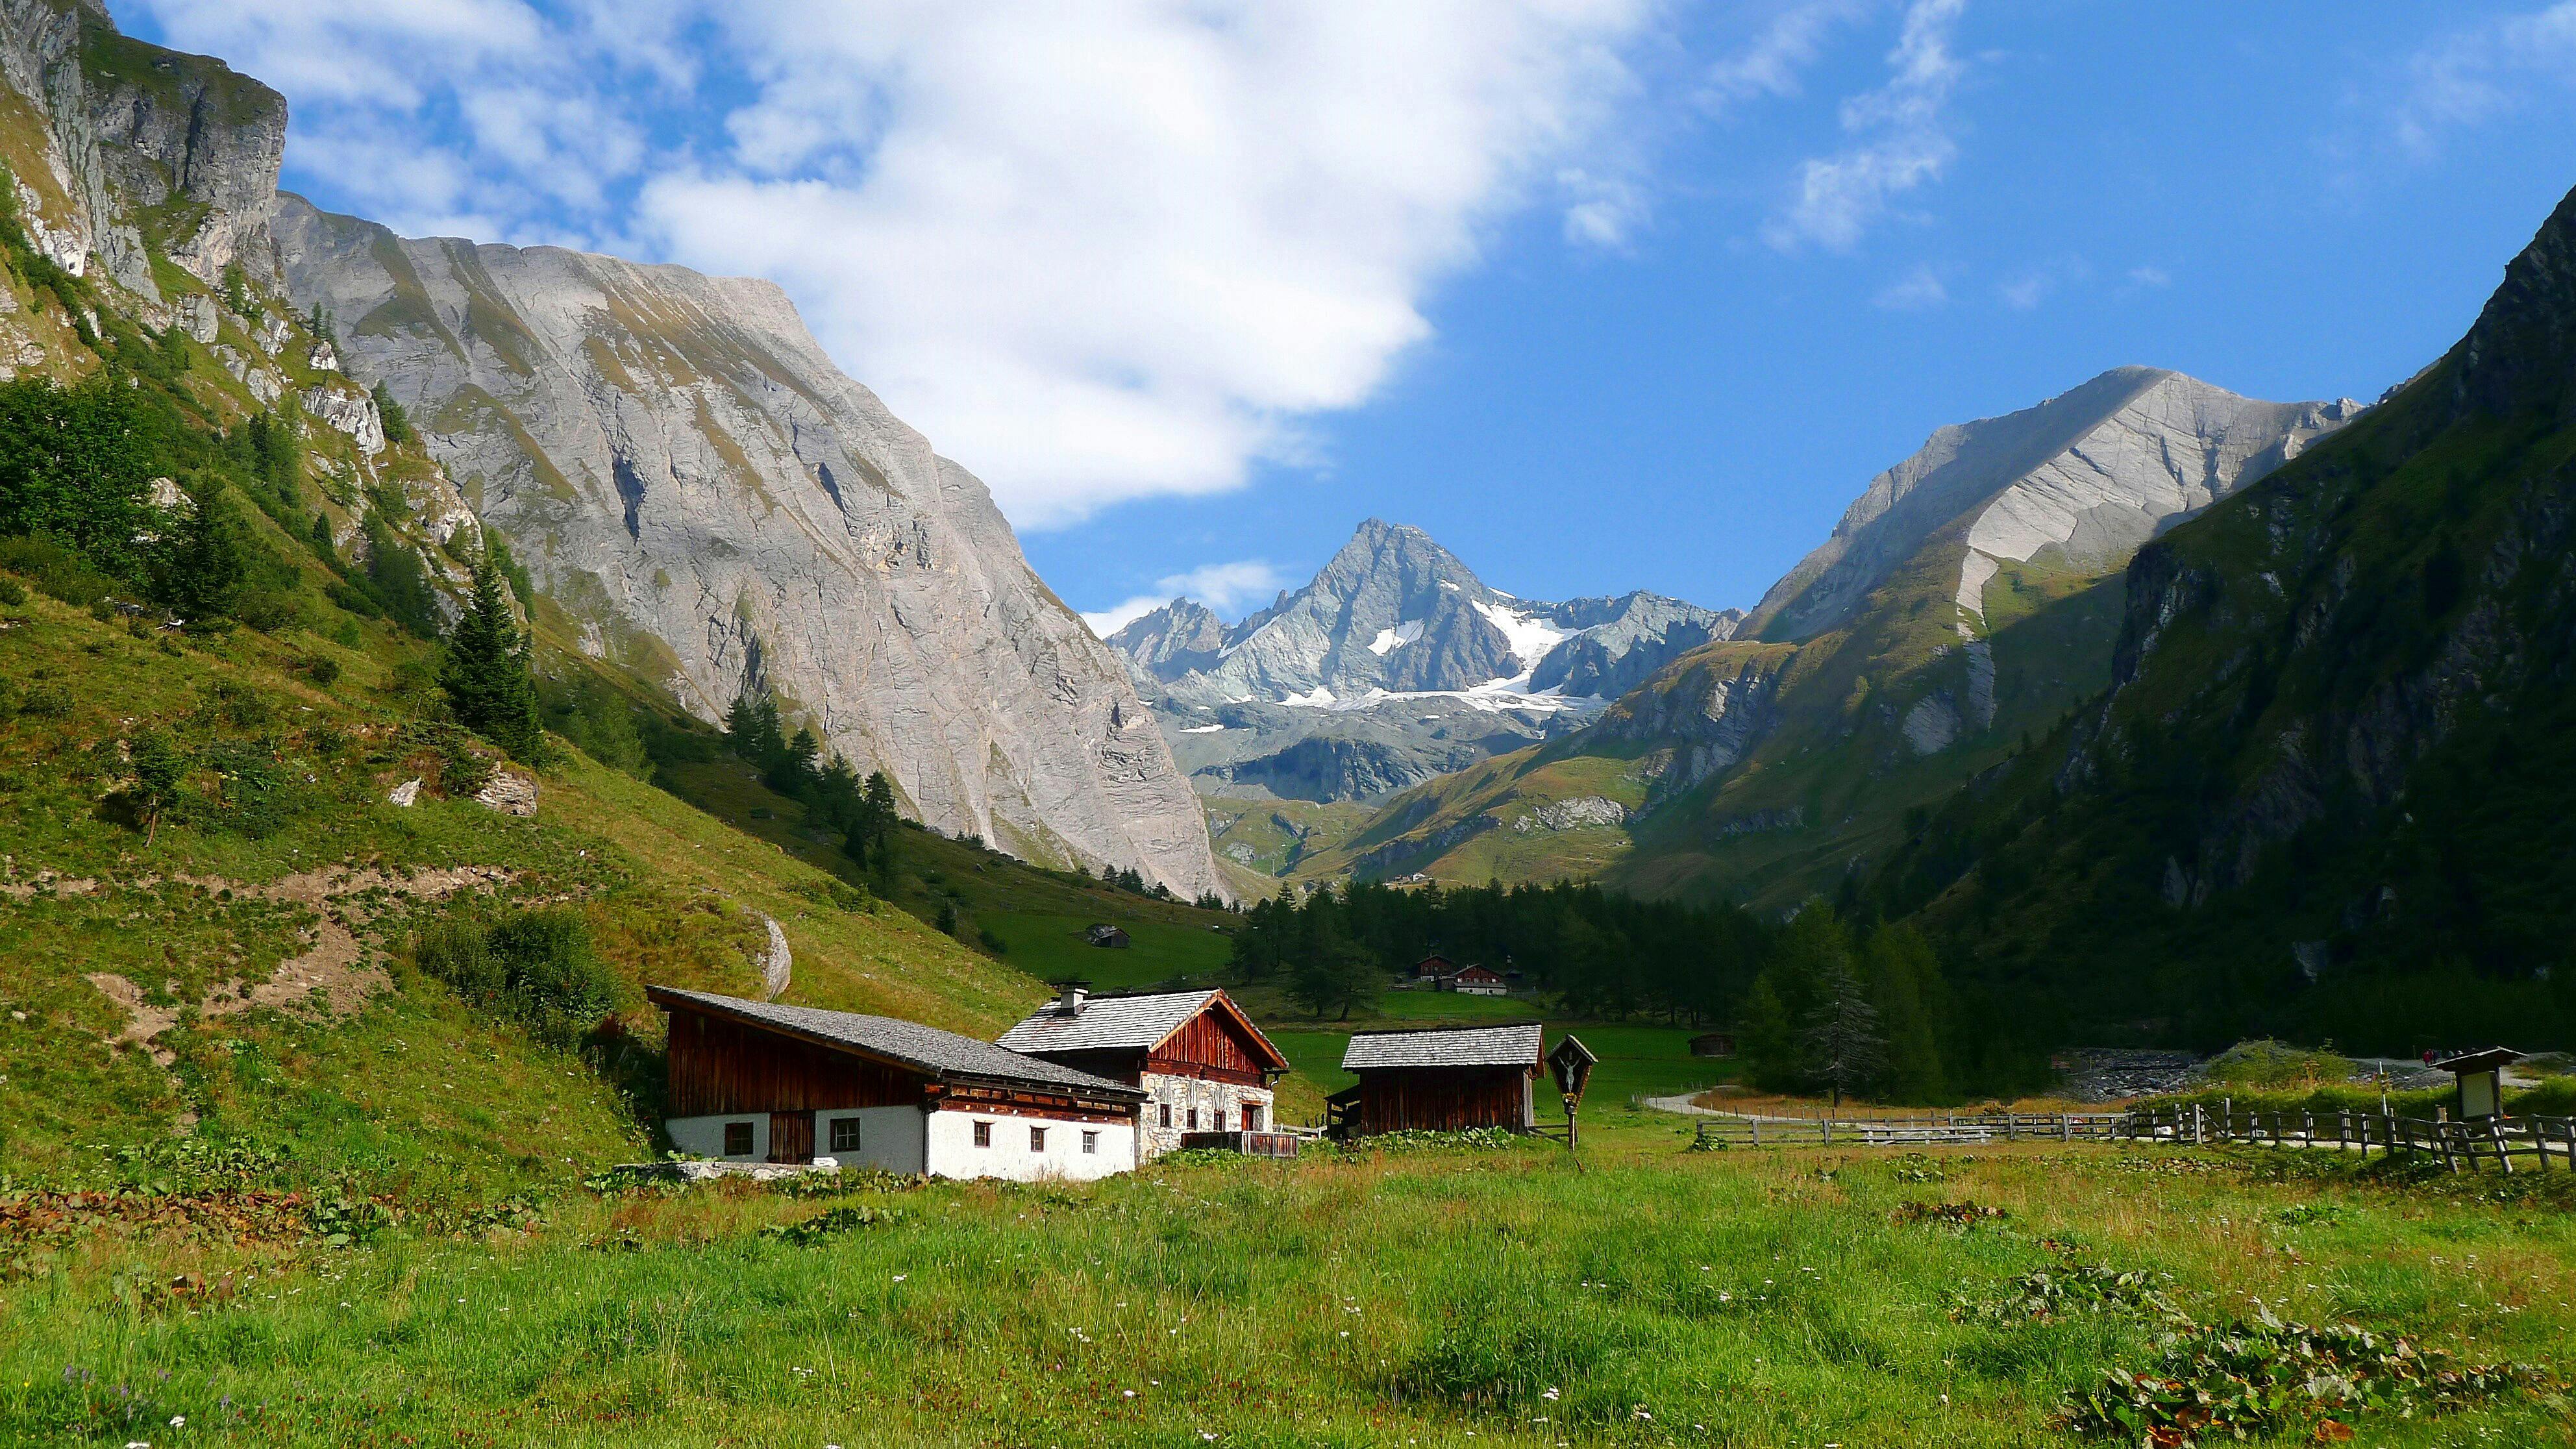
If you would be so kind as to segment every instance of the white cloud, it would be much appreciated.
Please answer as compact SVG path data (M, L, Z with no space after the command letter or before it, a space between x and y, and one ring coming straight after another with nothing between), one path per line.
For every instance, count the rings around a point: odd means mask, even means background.
M1958 151L1945 108L1965 68L1949 45L1966 0L1913 0L1906 10L1898 43L1888 57L1891 76L1884 86L1846 99L1841 109L1841 126L1859 142L1831 156L1811 158L1801 164L1796 198L1763 228L1766 241L1786 252L1810 243L1845 252L1904 195L1941 176Z
M1636 89L1623 55L1655 22L1658 0L1412 0L1392 6L1228 0L958 5L940 0L568 0L544 8L524 0L265 0L135 0L179 45L215 52L286 90L295 108L289 167L401 230L467 231L490 240L571 242L781 281L835 359L988 483L1015 523L1043 528L1123 497L1217 491L1239 484L1253 460L1292 454L1299 418L1364 402L1430 329L1420 302L1441 279L1474 261L1486 225L1532 203L1561 204L1569 239L1616 247L1646 214L1619 132Z
M1766 97L1785 98L1801 94L1800 73L1815 63L1829 34L1837 26L1858 17L1868 8L1867 0L1799 0L1777 13L1746 46L1710 68L1701 92L1702 105L1720 114L1742 103Z
M1996 292L2007 307L2019 311L2034 311L2051 295L2062 288L2088 281L2093 274L2090 264L2080 257L2066 257L2035 266L1999 284Z
M2533 85L2576 87L2576 0L2562 0L2536 12L2505 17L2453 34L2413 56L2407 64L2405 91L2390 120L2398 148L2419 160L2435 154L2444 131L2473 125L2521 105Z
M2126 275L2128 281L2134 288L2163 288L2169 286L2171 281L2170 275L2162 268L2151 265L2140 265L2129 270Z
M1250 611L1247 606L1267 603L1289 584L1289 575L1265 560L1241 560L1202 566L1184 573L1165 576L1156 582L1156 592L1134 596L1108 609L1080 614L1096 635L1104 639L1129 623L1178 598L1194 598L1221 615L1232 616Z
M1938 308L1948 301L1947 289L1940 277L1929 265L1919 265L1898 280L1881 289L1873 298L1874 305L1886 310L1917 311Z

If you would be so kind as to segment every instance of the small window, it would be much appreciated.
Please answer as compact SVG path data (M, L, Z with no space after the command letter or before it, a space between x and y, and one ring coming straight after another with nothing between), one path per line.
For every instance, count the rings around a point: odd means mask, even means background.
M1187 1130L1194 1132L1199 1129L1199 1109L1194 1106L1187 1109Z
M972 1138L974 1146L978 1148L989 1148L992 1144L991 1123L986 1121L975 1121L973 1125Z
M1034 1153L1044 1153L1046 1146L1047 1129L1040 1127L1030 1127L1029 1132L1029 1150Z
M1263 1130L1263 1120L1264 1114L1262 1105L1257 1103L1246 1103L1242 1109L1242 1121L1243 1129L1248 1132L1259 1132Z
M835 1153L860 1151L862 1146L861 1129L861 1118L836 1118L831 1122L829 1141L830 1149Z
M1171 1104L1165 1102L1159 1104L1159 1127L1167 1129L1173 1125L1173 1116Z
M1226 1113L1221 1109L1217 1109L1213 1115L1213 1130L1220 1132L1226 1131Z
M724 1123L723 1134L723 1155L729 1157L751 1156L755 1150L755 1125L749 1121Z
M1098 1151L1099 1133L1095 1131L1087 1130L1081 1133L1081 1153L1088 1155L1096 1155Z

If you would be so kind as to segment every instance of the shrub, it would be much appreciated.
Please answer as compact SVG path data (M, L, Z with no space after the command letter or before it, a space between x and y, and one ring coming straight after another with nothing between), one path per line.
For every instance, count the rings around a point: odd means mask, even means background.
M27 689L18 706L18 713L31 718L60 720L68 717L73 712L74 702L69 686L59 683L41 683Z
M340 663L329 655L317 655L306 656L300 663L303 672L318 685L327 687L335 683L343 672Z
M47 537L0 537L0 567L30 579L39 591L76 607L88 607L103 601L120 586L114 578L94 567L68 547Z
M25 588L14 579L0 577L0 605L15 607L25 603L28 596Z
M445 982L469 1002L525 1026L541 1040L563 1047L576 1043L616 1007L621 983L592 951L587 921L576 907L558 906L506 913L494 921L466 912L422 929L412 940L412 963L425 974Z

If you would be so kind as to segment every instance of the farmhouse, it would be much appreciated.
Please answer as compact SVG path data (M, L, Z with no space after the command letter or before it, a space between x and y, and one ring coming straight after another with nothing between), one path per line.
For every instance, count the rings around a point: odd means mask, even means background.
M1453 972L1439 980L1440 989L1464 994L1486 996L1501 996L1507 994L1507 983L1502 975L1480 965L1469 965Z
M954 1178L1091 1179L1129 1170L1138 1163L1137 1121L1144 1094L1136 1087L952 1033L897 1019L774 1004L655 986L646 994L670 1016L667 1129L674 1147L687 1154L736 1161L799 1163L827 1156L845 1165Z
M1498 1127L1525 1133L1534 1127L1533 1087L1541 1066L1542 1026L1533 1022L1491 1027L1363 1033L1352 1037L1341 1064L1359 1078L1358 1084L1328 1098L1328 1126L1339 1135L1365 1135L1411 1129L1440 1130Z
M1085 934L1086 943L1096 948L1128 949L1130 945L1129 935L1124 929L1111 924L1102 923L1090 926Z
M1447 957L1434 953L1423 958L1414 969L1414 977L1421 982L1435 982L1455 972L1457 968Z
M1145 1159L1184 1146L1226 1146L1284 1156L1279 1143L1243 1141L1249 1135L1275 1136L1273 1083L1290 1068L1286 1058L1221 989L1092 997L1079 984L1068 984L1057 998L998 1039L1000 1047L1126 1084L1145 1093L1140 1138ZM1218 1144L1211 1134L1229 1134L1236 1139Z

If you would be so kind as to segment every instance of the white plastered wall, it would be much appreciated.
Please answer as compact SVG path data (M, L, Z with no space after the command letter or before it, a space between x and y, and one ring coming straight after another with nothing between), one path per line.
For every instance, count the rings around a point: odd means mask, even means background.
M903 1105L868 1108L823 1110L815 1112L814 1149L816 1156L834 1158L844 1168L865 1167L906 1174L921 1174L926 1171L924 1113L918 1106ZM859 1124L860 1146L855 1151L833 1147L833 1125L841 1121L855 1121Z
M1091 1122L1044 1117L942 1110L924 1117L926 1171L933 1176L956 1178L988 1177L1024 1181L1044 1179L1091 1180L1130 1170L1137 1162L1135 1128L1126 1122ZM978 1148L973 1141L973 1127L978 1121L990 1124L991 1146ZM1044 1150L1031 1150L1030 1129L1045 1130ZM1082 1152L1083 1133L1098 1133L1094 1152Z
M766 1162L770 1144L768 1113L760 1112L667 1119L665 1125L675 1150L687 1156L731 1161ZM727 1124L749 1122L753 1130L753 1149L750 1153L729 1155L724 1152L724 1129Z
M1190 1130L1190 1109L1198 1109L1197 1131L1215 1131L1218 1112L1223 1114L1224 1130L1243 1131L1243 1108L1247 1103L1260 1106L1263 1131L1277 1127L1273 1092L1268 1088L1231 1084L1192 1077L1149 1073L1143 1076L1140 1085L1150 1096L1143 1109L1145 1155L1148 1159L1179 1148L1182 1136ZM1169 1106L1170 1128L1161 1126L1165 1106Z

